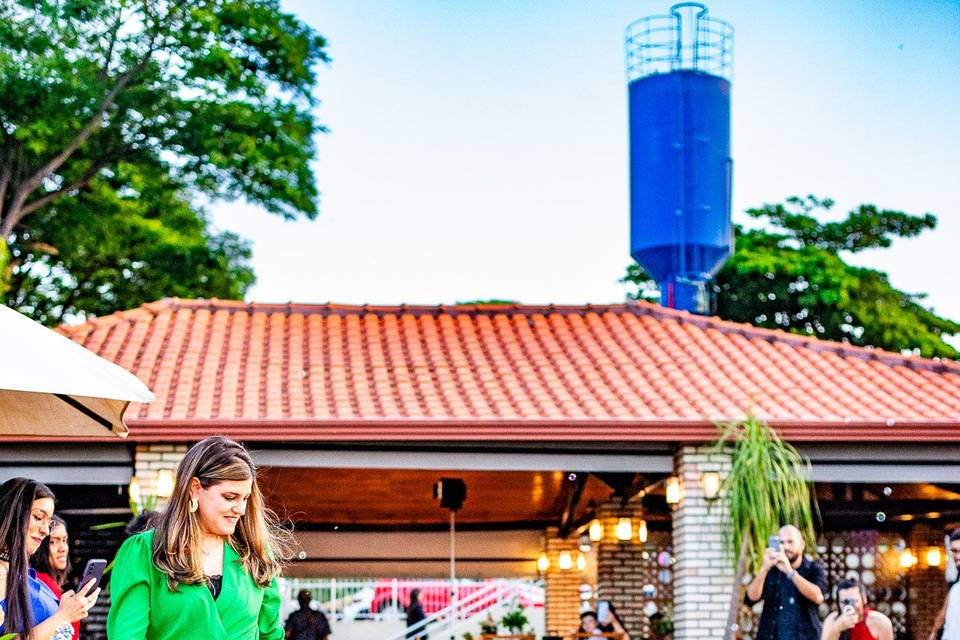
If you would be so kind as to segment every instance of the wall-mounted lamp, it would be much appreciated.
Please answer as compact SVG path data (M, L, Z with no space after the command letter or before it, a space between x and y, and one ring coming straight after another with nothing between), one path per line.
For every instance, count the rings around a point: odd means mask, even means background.
M940 567L943 557L940 547L928 547L925 553L925 559L927 567Z
M141 490L138 478L134 474L131 478L128 488L129 501L134 504L139 504L141 500Z
M537 568L540 573L545 573L549 570L550 566L550 561L548 556L546 552L541 552L537 560Z
M558 567L562 570L570 570L573 566L573 562L572 557L570 551L565 550L560 552L558 559Z
M917 557L913 553L911 549L907 548L902 551L899 561L901 568L908 569L912 567L917 564Z
M618 540L623 541L629 541L633 538L632 520L628 517L622 517L618 519L616 527L616 535Z
M171 497L174 489L174 474L172 469L159 469L157 476L156 494L158 498L167 499Z
M680 501L680 482L678 477L674 476L669 476L666 481L666 502L669 504L678 504Z
M701 476L701 482L703 490L703 495L706 500L713 500L719 497L721 485L720 473L716 471L706 471Z
M603 525L599 519L595 518L590 523L588 529L588 534L590 542L601 542L604 536L604 530Z
M576 566L579 571L584 571L586 567L586 558L583 553L579 553L576 560Z
M638 530L638 538L641 543L646 543L648 539L648 530L647 523L645 519L641 519L639 523Z

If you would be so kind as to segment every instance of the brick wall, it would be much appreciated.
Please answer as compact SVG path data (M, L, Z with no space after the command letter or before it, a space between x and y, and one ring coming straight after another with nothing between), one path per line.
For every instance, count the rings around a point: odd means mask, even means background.
M674 553L677 559L674 574L675 640L687 640L695 638L722 638L727 616L735 574L732 562L724 553L722 544L723 520L720 510L704 499L699 475L706 471L719 471L722 476L730 469L729 457L723 454L711 453L709 448L685 446L676 451L675 470L681 481L681 503L675 506L673 517L673 537Z
M170 444L151 444L149 445L137 445L135 455L135 473L143 496L155 495L158 473L160 469L169 469L175 472L177 466L187 452L188 447L184 445Z
M569 551L575 562L578 551L578 541L576 537L560 538L556 528L548 528L546 535L546 548L550 563L550 568L544 576L546 584L546 630L551 634L566 636L578 628L581 607L580 588L584 581L584 576L575 566L568 570L561 570L558 565L560 551Z
M941 530L933 528L925 524L918 524L912 528L907 539L908 545L918 557L919 561L909 572L909 590L908 627L915 638L926 638L931 628L933 620L943 603L946 595L946 586L944 569L945 563L951 561L944 548L943 541L945 533ZM939 567L929 567L926 562L926 549L931 546L941 548L941 563Z
M659 579L660 570L670 571L662 577L672 576L672 565L673 559L670 533L665 531L649 531L647 541L642 544L638 538L638 526L643 517L643 510L640 504L634 503L624 506L618 498L600 505L598 516L603 524L605 533L604 540L597 545L598 584L597 599L610 601L616 609L619 618L627 631L633 637L647 637L650 632L649 621L643 609L650 602L656 605L659 612L667 612L671 608L673 594L672 581ZM619 517L631 517L635 537L629 542L617 540L614 531ZM658 565L658 557L662 553L667 554L662 556L663 566ZM656 591L645 593L644 587L652 587Z

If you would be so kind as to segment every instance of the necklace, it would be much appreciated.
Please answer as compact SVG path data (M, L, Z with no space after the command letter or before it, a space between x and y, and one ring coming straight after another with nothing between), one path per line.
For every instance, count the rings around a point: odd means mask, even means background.
M0 550L0 561L10 562L8 561L10 560L8 551L4 550Z

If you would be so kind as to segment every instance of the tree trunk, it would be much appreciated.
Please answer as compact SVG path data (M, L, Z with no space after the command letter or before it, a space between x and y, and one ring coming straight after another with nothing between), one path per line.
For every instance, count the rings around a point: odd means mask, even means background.
M746 557L748 548L748 540L745 535L742 540L738 557L737 568L733 587L731 591L731 599L729 608L727 621L724 632L724 640L735 640L739 635L739 626L735 627L742 601L742 594L741 596L743 578L745 574Z
M5 237L0 236L0 304L2 304L6 294L10 287L10 283L12 278L12 258L7 240Z

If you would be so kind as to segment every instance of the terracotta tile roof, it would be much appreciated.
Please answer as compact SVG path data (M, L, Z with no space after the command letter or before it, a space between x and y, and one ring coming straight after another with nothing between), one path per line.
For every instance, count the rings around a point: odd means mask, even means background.
M222 432L242 438L314 441L354 440L705 440L714 437L716 423L741 417L747 409L768 419L793 440L960 440L960 364L905 356L766 330L641 303L600 306L368 306L273 304L167 299L61 330L69 337L140 376L158 396L154 404L127 413L133 440L189 439Z

